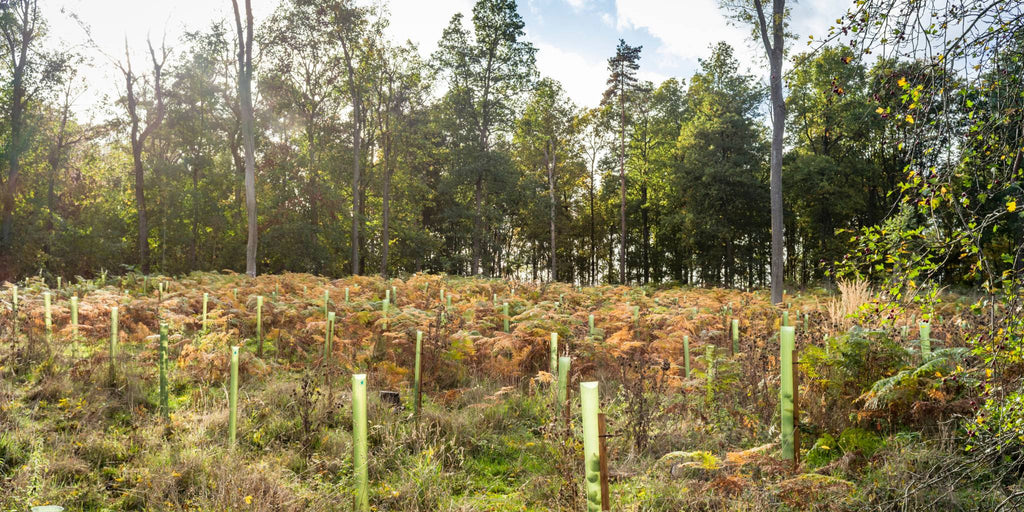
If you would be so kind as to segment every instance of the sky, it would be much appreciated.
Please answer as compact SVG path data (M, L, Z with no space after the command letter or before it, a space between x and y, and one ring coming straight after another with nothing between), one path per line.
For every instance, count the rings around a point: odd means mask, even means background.
M698 59L709 55L711 45L724 40L733 46L742 65L758 76L766 76L762 49L749 28L733 26L719 7L719 0L519 0L518 9L526 24L526 38L537 47L537 66L540 74L560 81L572 99L581 106L595 106L600 100L607 75L606 63L621 38L631 45L642 45L639 78L657 83L671 77L687 79L699 68ZM135 62L146 63L145 46L147 35L157 43L164 37L169 47L182 47L178 40L183 31L201 29L220 19L233 20L230 0L46 0L39 2L50 25L51 44L81 47L92 63L80 71L88 85L88 92L79 99L75 110L88 116L99 115L95 108L105 96L117 97L119 80L113 60L123 57L126 37ZM389 34L396 41L412 40L424 56L429 56L454 12L463 12L469 19L474 0L384 0L391 12ZM805 46L809 34L820 38L851 4L852 0L805 0L793 5L790 29L800 37L790 43L798 50ZM281 0L251 0L257 22L269 15ZM88 46L83 24L89 27L99 51Z

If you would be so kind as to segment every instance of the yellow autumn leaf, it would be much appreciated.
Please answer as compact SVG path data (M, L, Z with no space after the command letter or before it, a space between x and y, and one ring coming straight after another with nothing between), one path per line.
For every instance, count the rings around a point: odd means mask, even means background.
M913 116L908 114L906 117L906 121L911 124L915 123L914 122L914 120Z
M1016 209L1016 200L1011 200L1006 203L1008 213L1009 212L1014 212Z
M901 77L899 81L897 83L898 86L902 88L906 87L908 83L905 77Z
M886 111L881 107L879 107L876 109L876 113L881 114L882 114Z

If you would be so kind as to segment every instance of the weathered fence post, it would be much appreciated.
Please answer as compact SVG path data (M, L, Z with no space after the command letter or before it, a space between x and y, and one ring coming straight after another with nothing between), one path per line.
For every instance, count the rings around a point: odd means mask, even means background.
M353 374L352 379L353 434L353 470L356 487L355 504L355 510L362 512L367 512L369 508L367 455L367 405L366 374Z
M599 459L600 477L600 485L601 507L602 511L611 511L608 469L608 461L606 443L607 434L606 431L606 419L604 413L598 413L598 420Z

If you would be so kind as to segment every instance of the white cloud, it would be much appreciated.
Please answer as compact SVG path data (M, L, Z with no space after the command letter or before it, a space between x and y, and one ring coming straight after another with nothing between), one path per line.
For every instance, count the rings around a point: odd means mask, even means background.
M709 54L709 45L723 40L734 46L738 59L748 63L755 54L749 41L750 33L729 23L715 0L690 0L683 2L665 2L658 0L616 0L617 26L618 30L633 29L643 29L663 43L656 51L668 65L677 63L681 60L693 61Z
M574 10L579 11L586 7L591 0L565 0Z
M607 73L605 60L599 59L591 59L577 53L563 49L533 38L533 43L537 48L537 67L542 76L550 77L561 82L570 98L580 106L595 106L599 103L603 92Z
M390 0L388 4L390 11L390 22L388 30L388 35L397 41L403 43L407 40L411 40L418 45L422 55L428 56L435 50L444 30L448 25L451 18L456 12L462 12L466 18L465 23L471 23L473 0L434 0L430 1L416 0Z

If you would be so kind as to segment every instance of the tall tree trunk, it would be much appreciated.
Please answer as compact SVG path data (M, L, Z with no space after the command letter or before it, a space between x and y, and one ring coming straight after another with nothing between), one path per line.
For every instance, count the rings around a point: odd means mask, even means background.
M382 244L381 277L388 277L390 234L389 230L390 216L390 204L391 182L392 171L391 168L392 162L390 134L387 134L383 142L384 146L384 187L382 201L383 216L382 223Z
M646 182L641 185L641 210L642 226L643 246L644 284L649 284L651 275L651 257L650 234L649 211L647 206L648 190Z
M783 300L784 272L784 229L782 179L782 166L784 126L786 114L782 80L785 0L773 0L772 25L770 33L765 19L762 0L753 0L757 12L760 33L769 59L770 69L770 96L772 120L772 139L770 157L771 246L771 300L773 304L781 304Z
M590 256L589 260L590 282L592 286L596 283L596 271L597 265L596 242L595 220L594 199L594 190L595 184L594 171L594 167L592 162L590 176L589 198L590 216Z
M556 163L556 149L554 144L549 142L545 148L545 163L548 172L550 209L550 240L551 260L550 267L551 281L558 281L557 268L556 231L556 208L555 185L554 170Z
M238 60L238 87L242 121L241 126L245 155L245 188L248 237L246 251L246 273L253 278L257 275L256 257L258 244L257 207L255 187L254 124L254 112L252 100L251 85L253 71L252 56L253 32L254 25L251 4L251 0L245 0L246 16L244 34L237 0L232 0L236 22L236 29L239 43Z
M478 173L475 183L474 194L474 207L475 211L474 220L474 224L471 245L472 256L471 267L471 275L475 276L479 274L481 257L480 256L481 247L480 240L482 236L482 220L483 215L482 204L483 184L482 179L482 175Z
M23 114L24 108L24 99L26 92L23 83L23 66L20 70L16 67L13 82L10 115L11 136L7 151L8 168L9 170L6 187L3 194L3 213L2 228L0 228L0 242L5 252L9 252L12 248L13 217L15 198L21 166L20 158L25 146L25 135Z
M137 240L140 271L145 274L149 272L148 226L147 221L145 195L144 170L142 160L142 142L138 136L138 127L137 122L132 131L132 149L133 159L134 189L137 211L138 224L137 229Z
M6 148L8 168L7 182L2 193L2 221L0 221L0 254L12 251L12 239L15 199L21 167L21 155L27 148L28 143L24 112L29 100L29 91L26 85L26 77L29 67L29 49L38 37L37 23L40 19L37 0L25 0L3 7L10 12L11 19L3 30L3 39L10 58L11 73L10 106L10 134L8 144Z
M620 257L619 280L620 284L626 284L626 189L625 166L625 133L626 127L625 110L624 87L619 96L620 100L620 151L619 155L620 175Z

